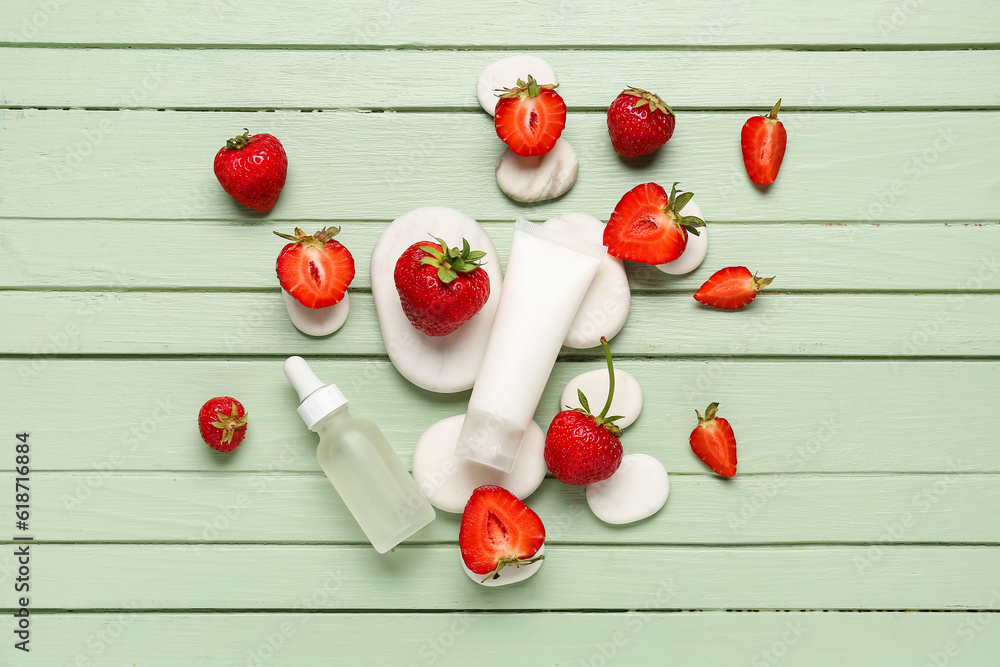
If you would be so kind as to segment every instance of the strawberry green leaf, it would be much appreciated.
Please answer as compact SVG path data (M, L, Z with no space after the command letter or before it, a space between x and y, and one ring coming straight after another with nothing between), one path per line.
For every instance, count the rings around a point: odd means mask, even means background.
M578 389L578 398L580 402L584 409L588 413L590 412L590 408L589 403L587 399L582 390Z

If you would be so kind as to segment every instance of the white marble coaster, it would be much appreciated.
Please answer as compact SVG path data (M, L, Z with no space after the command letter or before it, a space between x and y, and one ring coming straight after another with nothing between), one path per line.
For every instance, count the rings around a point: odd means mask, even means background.
M587 486L586 495L589 506L599 519L610 524L627 524L646 518L659 511L665 503L669 494L669 480L667 472L658 460L646 454L636 453L623 456L619 469L610 478Z
M680 275L692 272L699 267L707 255L708 243L708 233L707 226L698 228L700 234L696 236L689 232L687 243L683 252L676 260L655 266L666 274ZM699 207L692 199L682 210L682 215L693 215L705 219Z
M547 62L537 56L527 55L517 55L496 61L488 65L479 76L477 83L477 96L480 104L485 111L493 117L498 99L497 89L515 87L518 79L526 81L529 74L540 84L558 84L555 72Z
M559 410L580 408L577 390L582 390L587 399L593 414L599 414L607 398L609 386L609 376L606 368L587 372L577 376L568 383L561 396ZM643 404L642 392L638 382L631 374L615 368L615 391L608 415L621 415L622 419L613 422L623 429L635 422L641 411Z
M533 157L525 157L515 154L507 147L498 158L495 169L495 174L498 185L505 194L516 201L525 202L537 202L559 197L570 189L577 179L579 163L576 153L565 139L559 138L551 151L541 156Z
M481 363L500 295L502 280L500 261L489 235L474 219L454 209L443 207L425 207L403 214L387 226L374 246L370 266L371 287L383 340L390 359L398 371L412 383L424 389L441 393L454 393L472 388ZM490 297L481 310L453 333L440 337L430 337L414 328L402 310L393 275L396 260L413 243L430 240L432 236L440 237L453 246L460 246L463 238L468 240L473 249L484 251L483 267L490 279Z
M512 472L506 473L455 455L454 450L465 416L462 414L440 420L428 428L415 446L412 461L413 476L422 492L435 507L447 512L462 513L474 490L483 485L494 485L503 487L522 500L538 489L548 470L544 460L545 433L535 422L531 422L523 438Z
M566 337L563 345L576 349L586 349L600 345L601 335L610 340L623 328L630 309L631 296L627 277L622 260L608 254L604 258L588 290ZM602 245L605 224L593 216L577 213L570 213L557 216L545 222L543 226L578 236Z
M472 580L481 585L486 586L501 586L516 583L524 580L535 574L545 561L542 559L530 564L518 566L508 566L501 569L497 578L493 579L487 579L484 583L483 579L489 575L478 574L471 571L465 564L459 550L459 559L462 567L465 572ZM544 555L545 547L544 542L535 555Z
M346 321L349 311L349 294L345 294L342 300L335 305L323 308L309 308L303 305L285 290L282 288L282 295L290 319L294 326L303 333L312 336L326 336L338 330Z

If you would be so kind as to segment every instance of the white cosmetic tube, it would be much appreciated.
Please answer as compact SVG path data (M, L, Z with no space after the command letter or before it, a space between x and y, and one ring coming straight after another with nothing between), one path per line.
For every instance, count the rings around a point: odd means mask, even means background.
M525 431L533 416L563 342L607 250L605 246L519 219L515 223L510 255L495 318L455 451L458 456L507 472L511 472Z

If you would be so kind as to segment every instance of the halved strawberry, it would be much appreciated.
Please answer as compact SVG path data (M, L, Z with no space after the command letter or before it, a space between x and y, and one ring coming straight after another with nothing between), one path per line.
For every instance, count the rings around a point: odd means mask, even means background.
M753 183L760 185L768 185L774 181L778 173L786 149L787 135L785 128L777 116L781 102L780 98L767 116L756 116L747 120L741 131L741 147L746 170Z
M732 428L726 419L716 416L719 403L713 403L708 406L704 417L696 410L699 422L698 426L693 430L690 436L690 445L695 454L714 471L722 476L731 477L735 475L737 463L735 435Z
M347 248L332 238L341 230L335 226L321 230L312 235L305 234L301 228L295 228L293 236L274 231L277 236L293 241L283 248L277 260L276 270L280 284L294 298L308 308L321 308L334 305L342 299L355 274L354 260Z
M530 74L527 83L519 79L515 88L500 89L501 94L495 112L495 128L498 136L515 154L526 157L543 155L552 149L563 131L566 121L566 104L556 90L557 84L538 84Z
M464 563L474 573L488 575L483 581L498 576L500 570L507 566L517 566L542 560L544 555L535 555L544 543L545 529L538 515L509 491L499 486L485 485L475 489L465 507L460 526L459 543Z
M698 227L704 227L706 222L695 216L684 216L680 213L694 195L689 192L679 192L675 181L669 197L664 188L655 183L647 183L637 186L624 195L613 212L605 229L603 240L610 254L620 258L655 265L673 261L681 255L687 243L687 232L699 235Z
M698 290L693 296L696 300L706 305L721 309L732 310L743 308L754 300L758 291L772 282L774 278L759 278L754 275L745 266L723 268L712 275Z

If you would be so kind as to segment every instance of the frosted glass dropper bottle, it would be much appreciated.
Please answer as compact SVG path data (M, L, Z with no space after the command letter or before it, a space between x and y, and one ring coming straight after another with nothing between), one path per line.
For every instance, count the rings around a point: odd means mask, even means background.
M346 398L335 385L325 385L301 357L293 356L284 361L284 372L296 390L301 401L298 412L309 429L321 436L316 459L378 553L385 553L435 519L435 512L379 428L370 420L350 416Z

